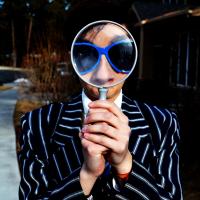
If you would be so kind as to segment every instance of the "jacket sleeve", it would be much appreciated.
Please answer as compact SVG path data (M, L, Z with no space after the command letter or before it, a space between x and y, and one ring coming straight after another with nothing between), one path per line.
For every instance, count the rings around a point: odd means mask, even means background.
M157 110L159 109L152 110L149 108L151 112L151 117L154 121L156 131L160 136L160 140L156 154L156 162L152 169L148 169L143 166L143 164L136 160L133 154L133 161L132 170L127 181L116 196L117 199L157 200L182 200L182 193L179 175L179 152L178 148L179 144L179 126L177 120L176 115L167 110ZM160 117L160 119L157 118Z
M49 175L48 170L48 147L46 143L46 135L48 128L49 120L56 120L51 117L53 113L53 106L51 106L46 109L43 108L35 110L24 115L21 120L22 128L21 140L20 142L21 150L19 153L19 159L21 175L21 179L19 189L19 200L27 199L25 200L39 199L43 200L48 199L86 199L81 187L79 179L79 175L80 169L78 169L72 173L67 177L57 184L53 183ZM42 133L45 131L45 134Z

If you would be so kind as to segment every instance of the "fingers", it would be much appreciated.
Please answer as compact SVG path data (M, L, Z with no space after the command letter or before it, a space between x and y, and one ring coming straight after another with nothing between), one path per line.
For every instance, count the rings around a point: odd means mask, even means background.
M105 135L111 138L116 139L117 133L116 134L116 129L111 126L108 125L104 122L100 123L96 123L91 125L85 125L82 130L82 131L85 137L86 132L87 133L94 134L96 133L100 135L104 134Z
M81 143L85 151L87 151L89 155L105 154L108 150L108 148L106 148L106 147L99 144L95 144L94 142L87 140L83 133L79 133L79 136L81 140Z
M101 123L89 125L84 126L82 130L83 138L96 144L106 147L106 148L111 150L114 152L119 153L123 151L127 145L129 140L130 127L122 125L120 130L116 129L111 126L110 126L104 122L102 123Z
M125 149L127 149L127 146L129 138L125 136L121 137L120 136L120 140L116 140L108 137L106 135L98 134L85 133L84 136L85 139L89 141L104 147L106 148L106 152L105 150L106 153L108 149L111 150L111 151L119 154L124 152Z
M84 137L86 140L94 143L101 146L102 147L106 148L106 150L109 149L115 149L115 144L116 142L112 139L108 137L104 136L106 135L102 135L94 134L86 133L85 132Z
M95 113L106 112L108 111L104 108L94 108L96 109L90 108L89 111L89 113Z
M122 161L128 150L128 146L129 138L131 132L130 128L128 124L128 119L122 112L114 103L106 101L99 100L89 103L89 112L84 120L81 138L82 145L85 152L90 156L99 154L104 155L109 155L109 159L114 163L119 163Z
M89 105L89 112L85 120L84 119L84 124L91 124L99 122L105 122L112 126L116 128L119 128L123 123L127 125L129 121L128 120L127 116L122 113L122 112L113 102L98 100L97 101L91 102Z
M87 125L97 123L103 122L109 124L109 125L114 127L117 128L119 126L120 122L120 121L113 113L106 111L102 112L89 112L84 121L84 125Z
M123 121L127 123L128 121L128 119L126 115L124 115L118 106L112 102L107 101L97 100L98 101L94 101L89 104L89 108L91 109L95 109L93 108L98 109L96 108L101 109L99 108L104 109L106 109L110 112L112 113L118 118Z
M98 100L89 104L90 108L90 110L87 116L84 121L82 132L84 133L84 138L93 142L104 146L110 149L117 149L117 145L115 145L116 142L121 143L121 142L127 144L128 139L131 132L128 123L128 119L114 103L105 101Z

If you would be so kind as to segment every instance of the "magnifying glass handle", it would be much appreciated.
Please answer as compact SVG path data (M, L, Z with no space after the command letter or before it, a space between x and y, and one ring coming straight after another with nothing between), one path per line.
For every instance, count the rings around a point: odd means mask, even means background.
M106 100L107 94L108 89L106 88L99 88L99 100Z

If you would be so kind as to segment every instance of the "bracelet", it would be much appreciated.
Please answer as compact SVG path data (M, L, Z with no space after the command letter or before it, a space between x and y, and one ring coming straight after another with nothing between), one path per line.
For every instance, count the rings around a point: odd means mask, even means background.
M130 173L125 173L123 174L116 174L117 177L124 181L128 180L129 174Z

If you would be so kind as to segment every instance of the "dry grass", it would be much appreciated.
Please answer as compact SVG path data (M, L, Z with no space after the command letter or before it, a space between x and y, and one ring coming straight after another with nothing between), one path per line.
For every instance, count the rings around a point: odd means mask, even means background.
M14 125L17 126L19 125L21 116L27 112L28 112L34 109L41 107L43 104L40 102L33 101L27 100L20 100L18 101L17 102L15 108L13 119L14 119Z
M16 104L14 113L13 117L13 121L16 135L16 151L19 152L20 148L19 143L19 139L21 131L21 129L20 120L23 114L32 110L40 107L44 105L40 102L27 100L18 100Z
M8 86L0 85L0 91L4 91L7 90L12 89L12 86Z
M71 66L66 65L66 67L65 71L69 74L65 76L61 76L59 67L58 63L69 63L67 55L62 59L61 53L54 51L51 47L47 48L46 48L41 45L39 47L36 55L29 55L29 57L26 57L24 62L24 67L25 67L31 71L28 76L29 79L32 84L31 93L35 93L40 94L40 100L42 101L55 102L65 100L76 87L73 82L73 76L71 73L73 69Z

